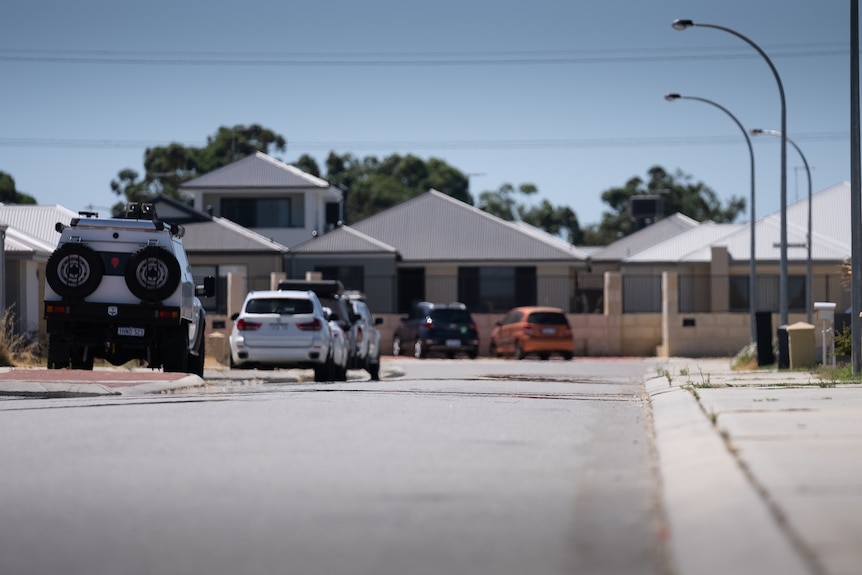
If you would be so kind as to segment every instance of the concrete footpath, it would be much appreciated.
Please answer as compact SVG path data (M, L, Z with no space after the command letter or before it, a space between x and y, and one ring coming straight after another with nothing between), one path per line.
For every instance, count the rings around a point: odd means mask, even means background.
M679 575L740 574L813 574L846 575L862 573L862 385L827 381L812 373L783 370L732 371L730 359L656 359L656 371L646 379L646 388L651 400L663 485L663 494L670 531L667 538Z

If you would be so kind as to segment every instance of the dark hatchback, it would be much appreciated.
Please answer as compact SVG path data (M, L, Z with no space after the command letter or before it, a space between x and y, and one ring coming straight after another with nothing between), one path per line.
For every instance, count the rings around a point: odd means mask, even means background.
M410 350L415 357L424 358L431 354L439 354L452 358L459 354L464 354L471 358L476 358L478 354L479 340L475 322L463 303L436 304L427 302L420 302L411 310L410 314L401 318L393 336L393 355L398 356Z

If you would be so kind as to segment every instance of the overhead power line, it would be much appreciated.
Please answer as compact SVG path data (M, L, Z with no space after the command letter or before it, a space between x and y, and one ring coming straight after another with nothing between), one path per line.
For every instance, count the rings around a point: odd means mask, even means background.
M510 149L550 149L672 147L678 146L739 145L739 138L735 136L697 136L675 137L663 137L585 138L573 139L509 139L419 140L291 141L291 149L306 151L328 151L335 150L358 151L405 149L414 150L451 150L460 149L487 150ZM42 138L0 138L0 147L90 149L137 149L167 146L169 141L141 140ZM849 131L832 131L828 132L811 132L794 134L794 140L802 142L824 142L849 140ZM187 142L181 144L190 147L202 146L202 142Z
M7 62L61 64L92 64L178 66L442 66L485 66L583 64L701 60L727 60L756 58L760 56L737 47L676 47L672 48L559 50L492 51L412 52L293 52L165 51L70 50L60 49L0 49L0 61ZM837 42L770 46L770 56L777 58L819 57L850 54L845 45Z

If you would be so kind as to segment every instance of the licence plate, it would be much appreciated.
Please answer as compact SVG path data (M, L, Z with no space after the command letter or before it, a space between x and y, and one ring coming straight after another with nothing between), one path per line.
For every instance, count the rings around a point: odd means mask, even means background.
M543 334L556 334L556 329L554 328L543 328L542 331Z
M143 337L145 334L145 329L140 327L124 327L120 326L122 327L118 327L118 335L122 336Z
M461 340L457 339L447 339L445 343L447 347L460 347L461 343Z

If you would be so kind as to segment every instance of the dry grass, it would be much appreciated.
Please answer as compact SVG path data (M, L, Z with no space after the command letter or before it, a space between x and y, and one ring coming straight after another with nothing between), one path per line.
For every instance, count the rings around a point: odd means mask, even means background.
M11 307L5 310L0 318L0 367L13 367L30 366L38 364L41 359L38 352L38 344L25 334L15 333L15 314Z

